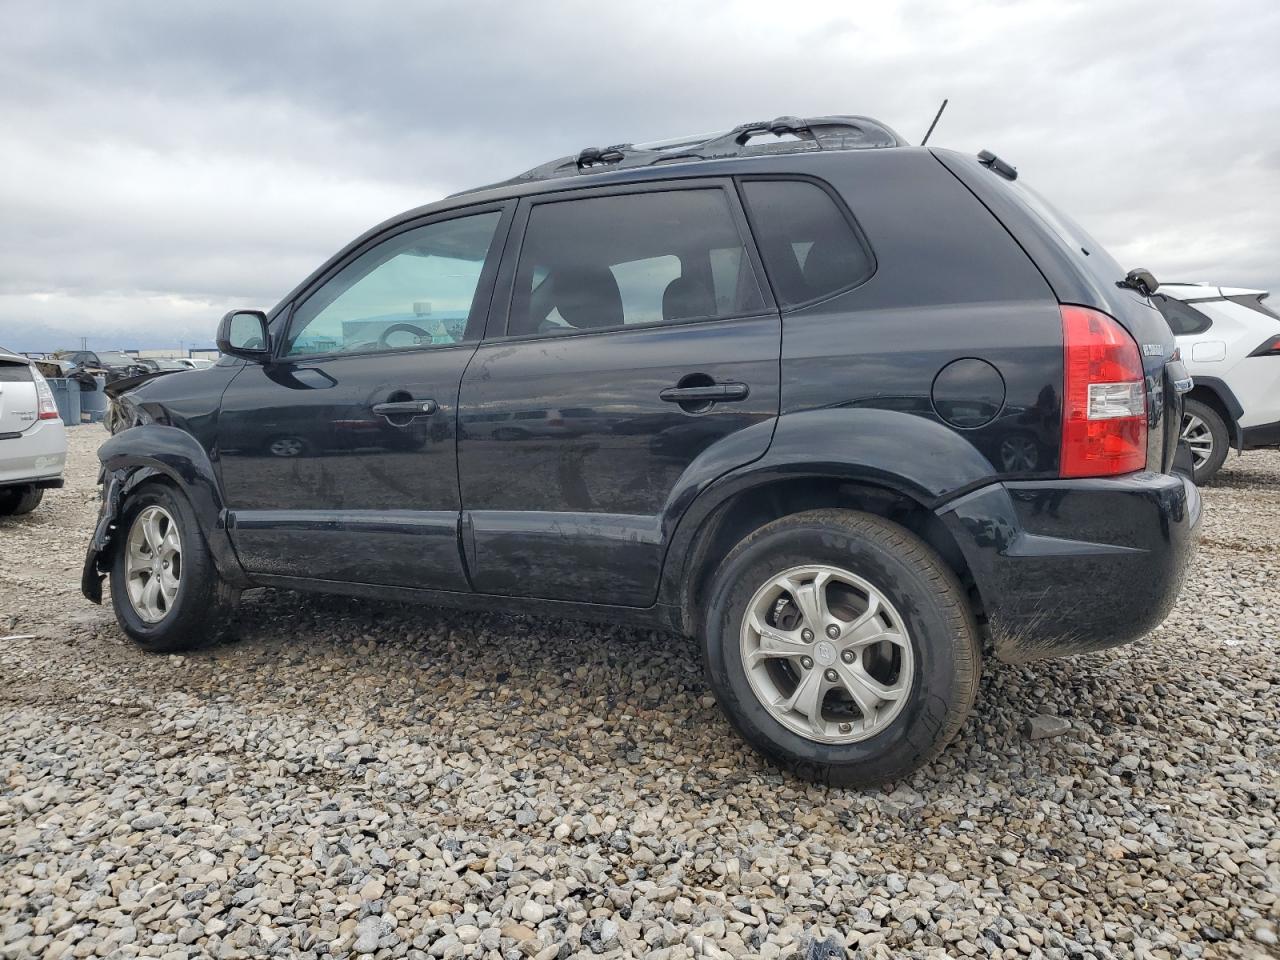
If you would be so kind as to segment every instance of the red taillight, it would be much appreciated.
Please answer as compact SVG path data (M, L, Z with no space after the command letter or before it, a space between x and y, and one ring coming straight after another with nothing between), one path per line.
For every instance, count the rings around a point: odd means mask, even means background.
M32 367L32 373L36 388L38 405L38 419L43 420L54 420L59 419L59 414L54 396L50 387L41 373Z
M1267 356L1276 356L1280 355L1280 336L1275 336L1262 343L1259 347L1249 354L1250 357Z
M1143 469L1146 464L1147 430L1145 380L1137 344L1124 328L1112 318L1096 310L1075 306L1061 306L1064 340L1065 381L1060 476L1065 477L1085 477L1115 475Z

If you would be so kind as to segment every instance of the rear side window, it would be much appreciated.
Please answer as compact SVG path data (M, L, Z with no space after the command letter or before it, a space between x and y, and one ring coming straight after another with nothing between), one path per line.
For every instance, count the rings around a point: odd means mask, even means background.
M7 362L0 360L0 383L7 382L32 382L33 378L30 367L26 364Z
M792 306L826 297L863 282L874 272L874 261L869 249L833 198L819 186L805 181L759 180L743 182L742 187L747 203L754 232L777 296L783 305Z
M1151 298L1166 320L1174 335L1183 335L1203 333L1212 326L1212 322L1205 314L1178 300L1157 294Z
M740 316L765 308L725 192L719 188L647 192L540 203L531 210L520 257L508 326L509 335L552 334L649 324Z
M1267 293L1233 296L1226 297L1229 301L1280 321L1280 315L1275 312L1270 305L1262 302L1270 295Z

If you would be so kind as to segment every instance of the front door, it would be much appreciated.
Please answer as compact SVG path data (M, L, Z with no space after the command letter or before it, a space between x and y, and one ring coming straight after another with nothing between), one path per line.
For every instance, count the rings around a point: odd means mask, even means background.
M512 234L521 237L518 257L503 264L489 334L466 371L460 395L459 465L463 507L463 539L477 592L637 606L653 604L672 523L686 497L729 469L764 455L779 405L780 318L767 297L731 184L704 179L680 184L581 191L524 201Z
M246 365L224 393L217 433L217 453L232 538L244 568L255 574L450 590L469 590L458 547L459 502L455 437L457 388L484 324L504 210L493 207L467 215L405 225L343 257L273 325L273 362Z

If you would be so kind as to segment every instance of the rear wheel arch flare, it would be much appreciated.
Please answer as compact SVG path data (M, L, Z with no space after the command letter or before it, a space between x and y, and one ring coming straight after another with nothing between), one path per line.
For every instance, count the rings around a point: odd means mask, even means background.
M1190 392L1185 395L1187 399L1196 400L1215 410L1223 419L1234 436L1239 429L1236 418L1232 413L1227 402L1213 385L1205 383L1199 378L1195 378L1195 384Z
M716 505L700 523L683 556L670 558L679 566L669 572L678 589L677 601L686 631L696 631L706 599L707 588L721 560L746 536L765 524L782 517L814 509L837 508L872 513L908 529L936 550L968 590L975 616L982 617L981 601L958 543L935 513L915 498L890 487L828 475L768 480L732 494Z

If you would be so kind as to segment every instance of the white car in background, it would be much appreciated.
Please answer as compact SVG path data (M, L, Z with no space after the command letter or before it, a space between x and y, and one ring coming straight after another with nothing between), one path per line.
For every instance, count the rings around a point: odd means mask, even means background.
M191 358L176 358L175 362L190 369L206 369L214 365L214 361L206 358Z
M1194 461L1194 479L1197 484L1207 483L1222 465L1231 447L1241 450L1280 446L1280 317L1265 301L1268 291L1216 286L1203 283L1161 283L1152 298L1170 325L1195 386L1185 399L1182 439L1189 445Z
M41 502L45 489L62 486L67 447L64 425L59 415L52 390L40 372L29 359L0 348L0 517L30 513Z

